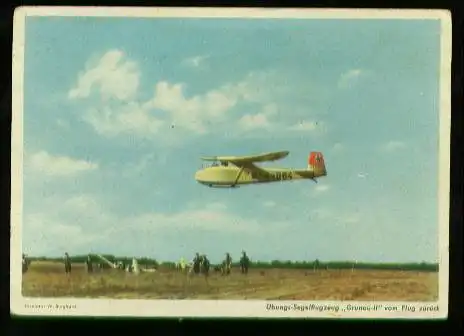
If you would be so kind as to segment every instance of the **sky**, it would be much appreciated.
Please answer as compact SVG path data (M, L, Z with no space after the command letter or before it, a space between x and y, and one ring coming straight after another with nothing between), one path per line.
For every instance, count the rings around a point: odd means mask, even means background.
M437 178L439 108L438 104L440 24L438 20L280 20L143 18L27 17L24 83L24 170L23 251L33 256L59 256L65 254L109 253L120 256L151 257L163 261L194 257L194 252L206 253L212 262L219 262L228 251L236 260L244 249L252 260L352 260L372 262L417 262L438 260ZM306 168L310 151L323 151L328 175L315 183L308 180L247 186L236 189L212 189L195 182L194 173L202 167L202 155L249 155L282 150L291 151L286 159L261 165Z

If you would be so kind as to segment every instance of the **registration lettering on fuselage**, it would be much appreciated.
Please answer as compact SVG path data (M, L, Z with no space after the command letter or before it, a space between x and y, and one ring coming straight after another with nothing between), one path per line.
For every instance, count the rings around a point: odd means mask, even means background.
M266 172L266 173L255 171L251 171L251 175L253 179L262 180L290 180L294 177L291 171L285 172Z

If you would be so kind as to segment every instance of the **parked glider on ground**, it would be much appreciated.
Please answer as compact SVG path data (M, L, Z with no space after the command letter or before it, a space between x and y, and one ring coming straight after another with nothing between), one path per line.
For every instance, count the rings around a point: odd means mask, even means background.
M289 154L288 150L257 155L245 156L222 156L202 157L201 159L207 161L215 161L212 165L196 172L195 177L196 181L209 187L226 188L233 188L242 185L306 179L310 179L317 183L316 178L322 177L327 175L323 154L320 152L311 152L308 159L308 165L307 169L278 168L267 168L256 166L255 162L275 161L285 157Z

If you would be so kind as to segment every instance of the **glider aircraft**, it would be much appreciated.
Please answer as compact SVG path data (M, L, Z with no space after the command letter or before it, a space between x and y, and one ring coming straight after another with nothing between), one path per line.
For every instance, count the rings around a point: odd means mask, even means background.
M320 152L311 152L308 158L308 167L304 169L280 168L266 168L255 165L258 162L273 161L281 159L288 155L290 151L281 151L248 156L220 156L202 157L201 159L205 161L213 161L212 165L196 172L195 177L196 181L206 186L218 188L234 188L243 185L247 185L261 183L307 179L317 182L317 178L322 177L327 175L323 154Z

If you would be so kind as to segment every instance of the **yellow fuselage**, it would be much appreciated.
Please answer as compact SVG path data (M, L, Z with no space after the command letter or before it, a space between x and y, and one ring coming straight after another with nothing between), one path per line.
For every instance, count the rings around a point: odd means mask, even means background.
M326 175L326 171L317 171L306 169L302 169L298 170L286 168L259 168L259 170L248 169L244 169L234 166L212 166L198 171L195 175L196 182L213 187L232 187L238 185L284 181L307 179L312 179Z

